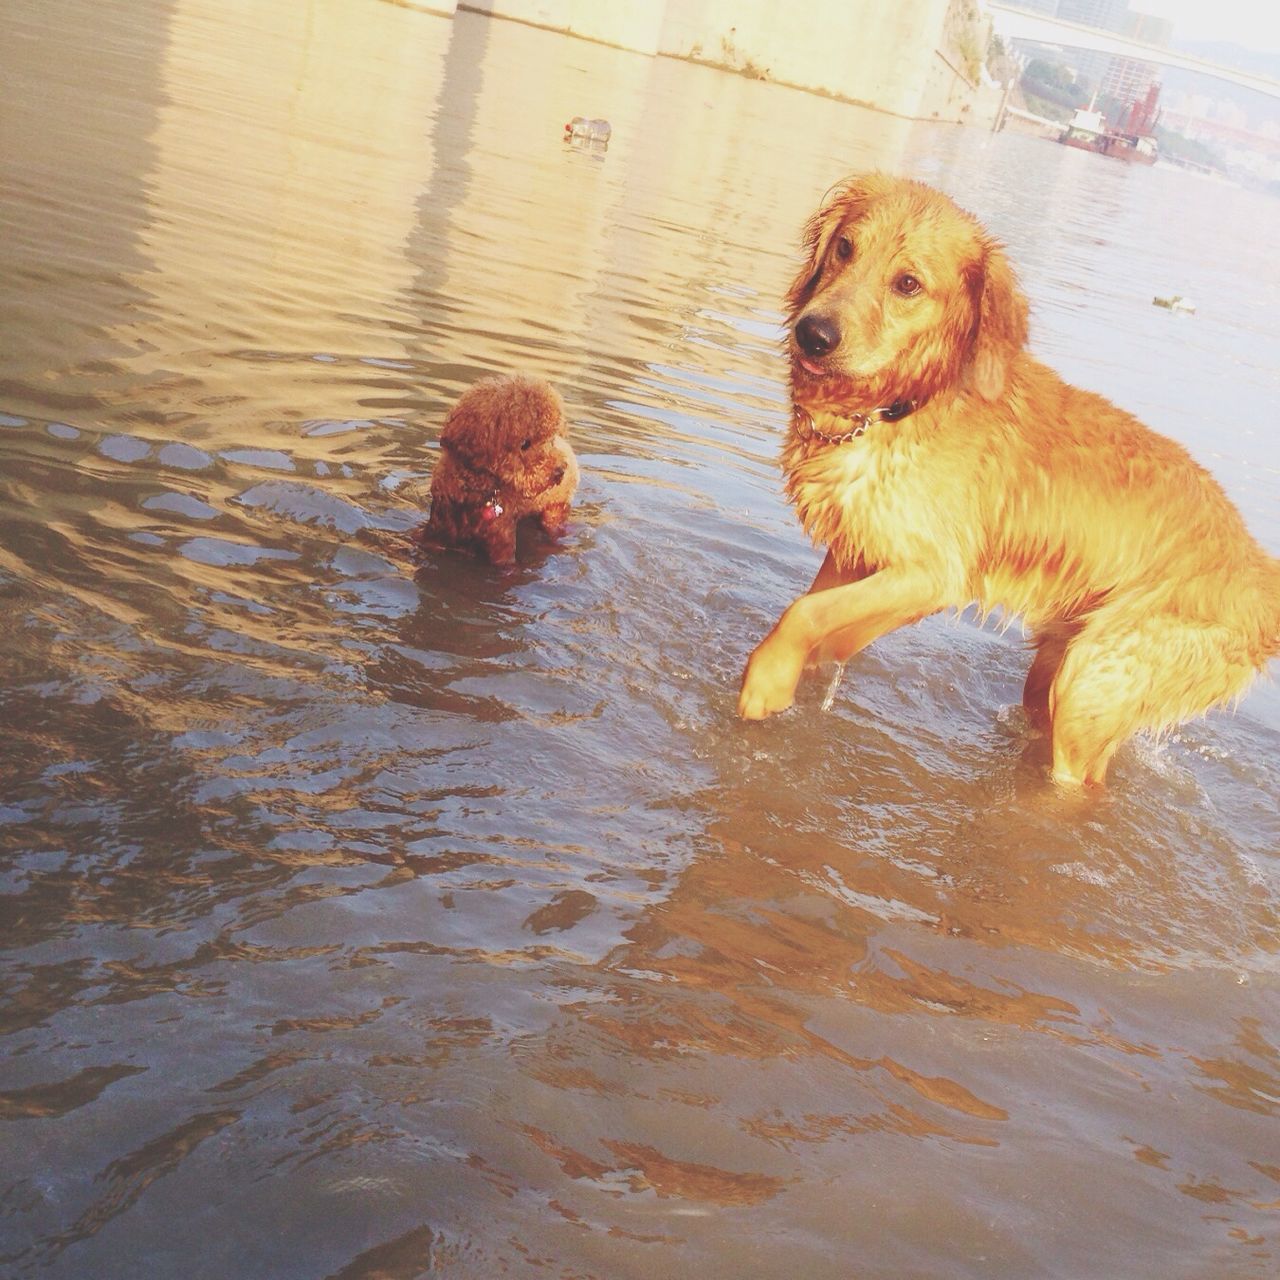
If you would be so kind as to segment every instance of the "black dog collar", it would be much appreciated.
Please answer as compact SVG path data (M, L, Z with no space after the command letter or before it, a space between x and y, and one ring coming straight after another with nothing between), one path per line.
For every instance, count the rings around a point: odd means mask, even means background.
M870 426L879 421L894 422L906 417L918 407L918 402L912 399L895 401L888 406L876 408L865 413L859 412L841 416L841 420L851 423L849 430L839 433L828 433L818 428L807 411L797 406L794 412L794 421L798 432L802 438L809 440L815 439L830 444L846 443L862 435Z

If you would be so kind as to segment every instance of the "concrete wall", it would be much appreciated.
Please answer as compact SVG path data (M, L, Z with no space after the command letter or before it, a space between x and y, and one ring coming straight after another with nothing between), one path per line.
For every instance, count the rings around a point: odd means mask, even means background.
M663 54L731 69L747 75L826 94L912 119L984 122L990 110L980 86L980 69L990 27L976 0L807 0L799 6L774 0L459 0L459 7L566 32L647 54Z
M537 26L568 33L650 55L660 53L659 42L668 0L458 0L458 7L525 22Z
M801 6L777 4L774 0L677 0L668 6L661 52L729 67L786 84L822 92L909 117L920 116L925 84L948 0L902 0L895 4L851 3L847 0L810 0Z
M453 16L457 9L457 0L390 0L395 4L402 7L441 16Z

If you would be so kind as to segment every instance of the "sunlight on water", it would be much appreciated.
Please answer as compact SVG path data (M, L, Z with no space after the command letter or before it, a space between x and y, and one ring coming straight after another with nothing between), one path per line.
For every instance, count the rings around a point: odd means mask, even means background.
M1138 170L1034 140L902 121L674 60L646 58L511 23L360 0L285 5L17 0L6 12L0 312L0 577L6 639L0 698L0 905L5 923L0 1117L9 1122L0 1194L0 1272L18 1277L778 1276L1271 1277L1277 1265L1280 699L1265 682L1237 710L1124 749L1103 797L1056 795L1017 705L1027 659L1018 635L935 618L806 683L793 713L750 727L733 715L742 661L819 563L782 499L776 457L787 410L779 312L805 217L849 170L880 165L942 185L1004 239L1032 300L1035 350L1184 443L1219 476L1263 544L1280 553L1280 451L1274 431L1280 286L1274 200L1160 168ZM444 412L482 374L519 369L550 378L564 394L584 475L569 533L505 570L442 554L409 577L382 537L418 522ZM564 119L608 115L608 150L564 145ZM1197 299L1194 318L1150 305L1174 291Z

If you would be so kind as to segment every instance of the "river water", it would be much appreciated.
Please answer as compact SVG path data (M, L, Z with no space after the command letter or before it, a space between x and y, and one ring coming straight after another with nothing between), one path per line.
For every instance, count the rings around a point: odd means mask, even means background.
M818 564L781 496L776 460L786 413L779 308L805 218L835 179L877 165L942 185L1004 238L1031 297L1036 351L1184 443L1220 477L1261 541L1280 553L1280 241L1275 200L1169 169L1137 169L1028 138L905 122L764 83L463 13L451 20L377 1L7 0L1 25L0 240L0 913L0 1273L7 1277L409 1280L418 1277L1010 1278L1231 1280L1280 1272L1280 695L1263 681L1238 708L1119 754L1107 793L1080 802L1056 793L1016 711L1026 659L1020 635L939 618L886 638L851 665L829 711L812 679L794 711L759 726L733 716L744 657ZM569 534L504 571L443 554L412 577L374 552L369 532L409 527L445 410L477 376L517 368L549 377L565 394L584 477ZM560 130L574 113L613 121L607 152L567 148ZM1152 307L1171 292L1195 299L1194 317Z

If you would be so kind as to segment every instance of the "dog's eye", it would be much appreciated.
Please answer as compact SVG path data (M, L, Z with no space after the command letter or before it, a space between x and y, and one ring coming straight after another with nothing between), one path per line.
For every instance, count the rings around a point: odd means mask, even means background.
M914 276L908 273L904 273L896 279L893 286L896 292L903 296L908 297L914 296L920 292L922 287L920 281Z
M530 449L532 444L532 438L525 438L520 446L522 451L526 451Z
M852 240L847 236L842 236L836 241L835 248L836 255L839 259L847 261L853 257L854 247Z

